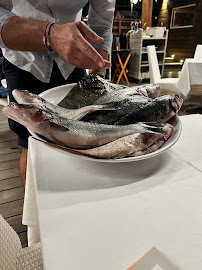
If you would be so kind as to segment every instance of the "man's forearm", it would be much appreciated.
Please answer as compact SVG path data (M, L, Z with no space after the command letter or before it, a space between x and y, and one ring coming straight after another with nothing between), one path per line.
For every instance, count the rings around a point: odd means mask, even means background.
M43 43L43 36L47 22L42 22L31 20L25 19L15 16L10 18L4 23L1 34L2 35L2 39L7 48L15 50L24 51L49 51Z
M103 58L91 45L88 41L95 44L101 43L104 40L100 37L83 23L83 22L75 22L63 24L54 24L51 29L49 39L50 43L49 47L55 52L66 62L76 67L83 68L102 69L110 66L110 63ZM49 51L45 44L44 46L43 40L43 36L48 22L42 22L31 20L25 19L15 16L13 16L6 20L3 26L1 33L2 40L6 47L13 50L24 51ZM50 30L49 25L46 34Z

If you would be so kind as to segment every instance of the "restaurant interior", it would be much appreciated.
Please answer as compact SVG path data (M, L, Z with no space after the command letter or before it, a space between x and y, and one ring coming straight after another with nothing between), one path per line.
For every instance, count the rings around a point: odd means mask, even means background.
M112 47L109 57L111 68L107 69L105 80L117 86L130 87L140 87L147 85L161 85L161 95L180 95L183 99L183 103L173 123L175 129L169 144L163 148L140 158L129 157L129 163L122 158L117 164L113 161L94 162L79 157L83 154L72 155L64 154L64 149L45 144L37 137L30 142L31 147L27 172L30 183L24 188L19 171L19 163L21 152L16 135L9 128L7 118L2 110L9 102L7 97L0 98L0 241L1 250L0 261L5 261L2 270L23 269L58 270L62 269L131 270L192 270L202 269L201 251L202 245L202 213L200 209L202 186L202 146L201 142L202 120L202 0L116 0L116 5L113 22L113 38ZM88 22L89 2L83 9L82 20ZM14 258L20 249L21 255L17 257L22 268L7 266L14 264ZM2 80L2 85L7 88L5 76ZM35 158L40 148L40 158Z

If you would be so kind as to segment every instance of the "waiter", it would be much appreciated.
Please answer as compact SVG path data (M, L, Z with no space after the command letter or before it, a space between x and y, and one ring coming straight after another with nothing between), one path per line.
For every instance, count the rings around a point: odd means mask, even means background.
M90 73L97 73L104 76L106 68L110 67L110 63L107 59L112 43L112 26L115 4L115 0L90 0L89 3L88 26L81 22L82 8L86 5L88 1L84 0L23 0L19 1L15 0L0 0L0 32L1 30L0 43L4 57L3 67L7 81L9 97L10 101L15 101L12 95L12 89L28 90L34 93L38 94L50 88L69 83L75 83L85 76L85 69L89 69ZM20 172L22 179L25 185L28 142L29 133L26 128L9 118L9 126L18 136L18 143L22 148L22 152L20 160Z

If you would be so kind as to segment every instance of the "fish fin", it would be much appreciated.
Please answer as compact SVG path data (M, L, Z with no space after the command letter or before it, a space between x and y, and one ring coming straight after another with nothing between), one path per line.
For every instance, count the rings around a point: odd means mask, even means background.
M157 122L141 122L142 124L155 126L158 127L163 127L166 125L162 122L161 121Z
M117 102L108 102L110 103L103 104L101 109L99 110L117 110L121 108L117 106Z
M143 123L139 123L142 127L144 132L147 133L161 134L165 134L166 132L162 127L157 125L158 126L154 125L151 125Z
M35 108L34 103L24 104L22 104L18 103L18 106L19 104L22 108L29 109ZM32 106L32 104L33 104L33 105Z

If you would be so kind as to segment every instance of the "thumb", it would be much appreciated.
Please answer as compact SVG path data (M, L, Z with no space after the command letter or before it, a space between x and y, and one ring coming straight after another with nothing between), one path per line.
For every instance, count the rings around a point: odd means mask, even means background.
M77 27L78 29L81 33L85 39L91 42L96 44L101 43L103 42L103 38L99 36L92 30L83 22L77 22Z

